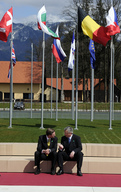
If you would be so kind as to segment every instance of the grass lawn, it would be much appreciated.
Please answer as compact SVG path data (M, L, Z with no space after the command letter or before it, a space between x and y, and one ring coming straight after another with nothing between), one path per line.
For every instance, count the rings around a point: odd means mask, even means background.
M54 120L56 119L44 119L43 123L45 128L44 130L40 129L41 123L41 119L27 119L23 118L25 119L13 119L12 122L12 128L8 128L9 126L9 119L0 119L0 142L37 142L38 140L39 135L44 134L45 134L46 128L50 128L48 127L54 128L56 132L56 136L58 137L58 142L62 141L61 140L61 136L65 133L63 131L64 127L68 126L68 125L74 128L75 126L75 121L74 121L70 119L64 119L56 121ZM106 143L117 144L121 144L121 120L116 120L112 122L112 126L113 130L109 130L109 121L107 120L95 120L92 122L89 120L78 119L78 130L74 130L74 133L80 136L81 138L82 143Z
M108 102L109 103L98 102L94 102L94 109L97 110L109 110L110 108L110 103ZM78 109L85 110L91 109L91 105L90 101L89 103L83 102L85 103L81 102L83 103L78 103ZM71 103L60 103L59 101L58 105L58 109L71 109ZM41 109L41 102L33 102L32 104L32 108L35 109ZM6 109L4 108L9 108L10 104L9 102L0 102L0 108ZM121 110L121 103L118 102L117 104L115 101L114 106L114 110ZM44 104L44 108L47 109L51 109L51 103L49 102L45 103ZM25 106L25 109L31 108L31 103L29 102L24 102ZM52 108L55 109L56 109L56 104L54 101L52 104Z

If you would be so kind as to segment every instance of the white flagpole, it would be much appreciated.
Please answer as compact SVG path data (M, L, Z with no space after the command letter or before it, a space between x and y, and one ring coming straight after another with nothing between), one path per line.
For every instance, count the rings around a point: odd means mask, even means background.
M31 43L31 119L32 117L32 99L34 98L32 98L33 84L33 43Z
M111 51L111 60L110 73L110 107L109 120L109 130L112 130L112 70L113 56L113 35L111 38L111 47L110 45ZM111 0L111 6L113 6L113 0Z
M44 98L44 59L45 45L45 34L43 31L43 46L42 44L43 48L43 57L42 70L42 92L41 105L41 125L40 129L44 129L43 124L43 112Z
M51 53L51 119L52 117L52 98L53 100L52 96L53 94L52 95L53 91L52 92L53 88L52 85L53 87L53 53ZM52 44L51 49L53 46Z
M113 101L112 106L113 112L112 116L112 120L114 120L114 62L115 52L114 43L113 45L113 69L112 67L113 72L112 77L113 81L112 88L113 86L112 90L113 92L112 96L113 100L112 98Z
M111 60L110 73L110 107L109 120L110 120L109 125L109 130L112 130L112 62L113 58L112 60L113 54L113 37L111 37Z
M74 79L75 65L75 51L73 49L74 53L74 63L72 71L72 120L74 120ZM75 31L74 33L74 41L75 39ZM74 46L74 48L75 48L75 47Z
M73 65L72 74L72 120L74 120L74 67Z
M76 108L75 115L76 113L75 118L75 128L73 129L78 130L77 126L78 112L78 48L79 44L78 39L78 29L77 32L77 53L76 66Z
M91 86L91 121L93 121L93 117L94 109L93 110L94 104L94 69L92 68L91 72L92 70L92 77L91 81L92 79Z
M13 40L13 25L12 23L12 27L11 40L11 46L10 44L11 48L11 56L10 67L11 65L10 72L10 117L9 122L10 120L9 124L10 123L8 128L12 128L12 119L13 105L13 67L12 54Z
M58 121L58 64L57 62L56 75L56 121Z

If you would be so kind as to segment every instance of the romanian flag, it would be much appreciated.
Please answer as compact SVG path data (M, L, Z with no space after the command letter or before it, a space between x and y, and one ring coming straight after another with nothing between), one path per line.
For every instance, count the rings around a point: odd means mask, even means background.
M94 21L90 16L85 13L87 12L84 12L79 6L78 9L78 32L81 32L81 28L84 34L85 35L89 36L91 40L92 39L94 41L103 45L106 46L107 42L112 38L110 36L106 34L106 28L102 26L101 26Z

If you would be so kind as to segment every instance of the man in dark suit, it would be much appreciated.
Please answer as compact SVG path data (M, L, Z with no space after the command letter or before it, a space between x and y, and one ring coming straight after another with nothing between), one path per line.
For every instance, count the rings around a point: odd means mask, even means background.
M74 134L73 133L73 128L72 128L68 126L68 128L67 126L64 130L65 137L64 135L61 139L61 144L59 145L58 158L58 164L60 168L58 172L57 171L57 175L60 175L64 173L63 168L63 160L67 161L70 160L76 160L77 162L77 174L78 176L82 176L81 168L83 159L83 153L81 152L82 148L81 140L80 137Z
M55 168L57 157L57 152L56 154L57 146L57 140L58 140L56 136L55 135L55 130L50 128L48 128L46 132L46 135L43 135L39 136L38 144L37 149L37 151L35 153L35 164L37 167L37 169L35 173L36 175L39 174L40 174L40 161L43 160L50 160L52 161L51 174L54 175L55 175Z

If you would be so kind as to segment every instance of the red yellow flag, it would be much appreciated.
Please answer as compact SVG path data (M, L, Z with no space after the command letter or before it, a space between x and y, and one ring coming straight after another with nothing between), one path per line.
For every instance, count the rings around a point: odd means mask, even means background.
M90 16L85 13L87 12L84 12L79 6L78 9L78 32L81 32L81 28L84 34L85 35L89 36L91 40L92 39L94 41L103 45L106 46L107 42L112 38L110 36L106 34L107 29L106 28L106 27L101 26L94 21Z

